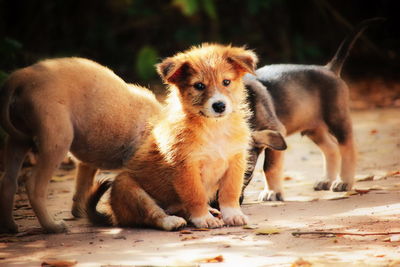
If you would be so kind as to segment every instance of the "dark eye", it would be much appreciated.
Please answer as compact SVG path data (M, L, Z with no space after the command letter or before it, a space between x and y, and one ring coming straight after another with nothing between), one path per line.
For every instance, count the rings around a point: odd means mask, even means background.
M232 82L230 80L226 79L223 80L223 85L226 86L227 86Z
M195 89L201 91L205 89L206 87L203 83L199 82L197 84L196 82L193 86Z

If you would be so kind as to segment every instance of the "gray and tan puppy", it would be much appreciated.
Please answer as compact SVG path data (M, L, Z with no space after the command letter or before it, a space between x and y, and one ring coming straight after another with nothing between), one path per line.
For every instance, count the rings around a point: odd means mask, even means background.
M17 186L17 176L24 158L28 151L33 150L37 155L38 160L32 176L27 182L27 190L30 203L42 227L49 233L61 232L66 230L64 223L56 223L46 210L47 186L55 170L69 151L81 162L78 167L76 186L72 211L73 215L77 217L81 215L97 169L119 169L135 152L147 136L149 118L160 111L161 106L150 91L141 87L127 84L110 70L90 60L79 58L62 58L43 61L12 73L0 91L1 125L9 134L4 157L5 172L2 178L0 188L0 232L17 232L18 230L12 215L14 197Z
M248 92L250 105L254 114L252 121L254 127L262 127L280 131L284 135L289 135L298 132L309 137L314 143L318 145L324 155L325 161L325 175L315 183L314 190L321 190L346 191L351 189L354 183L356 160L356 150L354 142L352 126L349 109L349 96L347 84L339 77L343 64L356 40L369 25L384 20L380 18L363 21L354 30L342 43L332 60L326 66L306 65L271 65L263 67L257 70L255 75L246 75L245 82ZM265 151L264 170L268 185L259 196L259 201L278 200L283 200L282 180L283 172L283 152L269 149L262 150L254 146L252 165L245 178L244 187L250 182L257 155Z

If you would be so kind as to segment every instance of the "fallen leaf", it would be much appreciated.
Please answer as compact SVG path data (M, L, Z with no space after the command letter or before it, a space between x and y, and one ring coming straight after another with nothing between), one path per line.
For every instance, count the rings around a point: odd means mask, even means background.
M285 176L287 177L284 177L284 181L294 180L293 179L293 178L289 176Z
M392 172L388 172L386 175L387 177L392 176L400 175L400 171L390 171Z
M374 257L385 257L385 255L383 254L379 254L381 255L377 255Z
M190 236L186 237L180 240L183 241L185 241L197 239L199 238L195 236Z
M359 193L354 190L352 190L347 192L343 195L347 196L358 195Z
M313 264L308 261L306 261L301 258L295 261L295 262L291 264L291 267L311 267L312 265Z
M349 196L346 196L345 194L340 196L326 197L322 199L329 200L340 200L349 198Z
M43 262L42 262L41 266L44 267L68 267L75 266L77 263L77 261L73 261L59 260L47 260Z
M281 230L277 228L269 227L264 227L266 228L262 228L258 229L255 231L256 235L266 235L277 234L281 232Z
M224 260L223 256L222 255L218 255L218 256L211 258L204 258L196 260L195 261L195 262L202 263L214 263L223 262Z
M370 132L371 135L377 134L378 132L378 130L374 129L373 128Z
M243 229L256 229L259 227L256 225L245 225L244 224Z
M357 181L360 182L366 181L370 181L374 180L375 175L368 175L368 176L360 178L356 178Z
M194 234L189 230L182 230L181 229L180 234Z
M365 194L371 191L368 189L354 189L355 191L361 195Z

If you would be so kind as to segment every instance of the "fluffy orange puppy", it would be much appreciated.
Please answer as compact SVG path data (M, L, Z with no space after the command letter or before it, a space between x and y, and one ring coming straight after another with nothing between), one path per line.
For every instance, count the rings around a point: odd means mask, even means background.
M132 226L143 225L168 230L178 229L186 225L186 219L197 227L217 228L225 225L245 225L248 219L241 211L239 202L246 166L247 152L251 136L249 127L247 123L248 111L242 77L245 73L253 73L257 60L256 55L251 51L238 47L204 44L169 58L157 65L158 72L169 87L169 94L164 112L154 123L150 136L126 166L126 170L117 176L112 185L110 197L111 214L103 214L96 211L96 206L100 198L112 183L103 182L91 197L88 203L88 214L91 221L96 224L110 224L124 226ZM217 190L221 216L213 216L208 203L215 198Z

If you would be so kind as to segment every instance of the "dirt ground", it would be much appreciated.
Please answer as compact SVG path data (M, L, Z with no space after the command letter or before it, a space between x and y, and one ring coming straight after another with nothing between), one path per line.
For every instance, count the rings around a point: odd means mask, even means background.
M37 221L30 208L23 190L17 195L15 216L20 227L20 233L16 235L0 235L0 266L40 266L44 261L59 260L76 261L78 266L285 266L400 266L400 235L387 233L400 231L400 108L358 111L352 113L359 151L356 190L350 193L314 192L312 186L316 178L322 176L322 158L318 148L307 139L298 135L288 138L289 147L286 155L285 202L256 203L258 193L263 187L263 175L260 171L247 190L243 210L250 218L252 224L247 227L229 227L206 231L196 231L188 226L184 231L170 232L148 229L93 228L85 219L74 220L70 213L74 183L73 172L60 171L54 178L50 186L49 208L58 220L64 219L69 227L69 233L50 235L42 234ZM344 235L310 235L292 236L294 231L322 231L356 233L368 233L383 232L388 234L366 236Z

